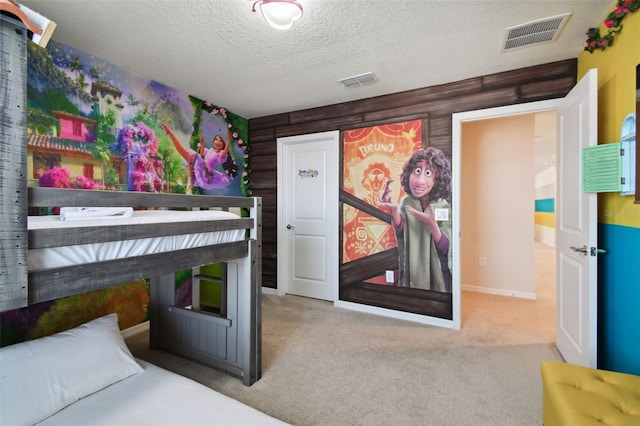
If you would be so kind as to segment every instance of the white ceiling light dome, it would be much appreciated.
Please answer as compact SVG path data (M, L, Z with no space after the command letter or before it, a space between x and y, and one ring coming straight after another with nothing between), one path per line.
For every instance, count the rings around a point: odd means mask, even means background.
M259 5L264 18L273 28L281 30L287 30L291 28L295 22L302 18L303 12L303 6L296 0L258 0L253 5L252 11L256 12L256 5Z

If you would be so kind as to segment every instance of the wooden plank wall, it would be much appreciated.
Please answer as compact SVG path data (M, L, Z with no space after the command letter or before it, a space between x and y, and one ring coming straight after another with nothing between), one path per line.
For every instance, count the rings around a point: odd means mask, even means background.
M452 144L451 117L453 113L564 97L577 82L577 58L561 61L434 86L398 93L339 104L257 118L249 119L249 140L251 151L249 162L251 173L250 187L253 196L263 197L263 269L262 282L264 287L277 288L277 138L281 137L335 130L343 130L401 121L421 119L423 123L425 145L437 147L450 157Z

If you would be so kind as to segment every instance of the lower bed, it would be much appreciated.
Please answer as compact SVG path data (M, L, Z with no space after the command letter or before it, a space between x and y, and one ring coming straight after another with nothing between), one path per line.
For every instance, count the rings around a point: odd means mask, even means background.
M192 380L133 357L120 333L117 314L113 313L68 330L45 337L0 348L0 424L14 426L40 424L45 425L111 425L115 426L154 425L283 425L284 423L255 409Z
M283 425L286 424L255 409L192 380L141 360L137 360L144 371L82 399L43 421L38 425L92 425L96 426L149 425L157 426L164 425Z

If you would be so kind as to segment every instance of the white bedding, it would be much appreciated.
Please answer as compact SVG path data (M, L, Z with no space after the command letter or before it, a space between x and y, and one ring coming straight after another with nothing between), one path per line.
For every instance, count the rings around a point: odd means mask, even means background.
M140 239L39 249L32 249L28 251L28 264L31 271L82 264L171 251L207 245L218 244L242 240L246 234L244 229L210 232L204 229L202 233ZM237 219L238 215L229 212L212 210L188 211L146 210L135 211L131 217L123 218L92 220L94 219L63 221L57 216L29 216L28 221L28 229L67 228L77 227L142 224L195 221Z
M144 368L144 372L132 376L105 388L76 402L43 421L38 425L111 425L115 426L148 425L158 426L163 425L179 426L194 425L244 425L251 426L282 425L286 424L253 408L189 379L141 360L137 359L138 363Z
M191 425L284 425L280 421L192 380L133 357L119 329L118 314L111 313L62 332L0 348L0 426L57 425L111 425L115 426L154 425L186 426Z

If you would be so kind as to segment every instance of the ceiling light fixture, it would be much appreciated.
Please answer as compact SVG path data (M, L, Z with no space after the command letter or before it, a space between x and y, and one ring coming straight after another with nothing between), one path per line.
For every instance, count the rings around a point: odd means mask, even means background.
M260 9L264 18L273 28L281 30L288 30L293 26L294 22L300 19L303 14L303 6L296 0L257 0L253 5L252 11L256 13L256 5L260 5Z

